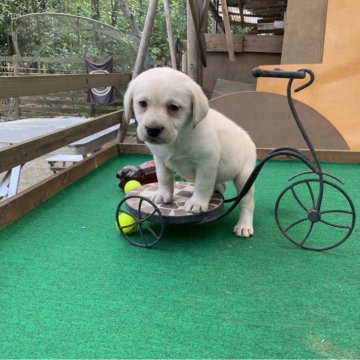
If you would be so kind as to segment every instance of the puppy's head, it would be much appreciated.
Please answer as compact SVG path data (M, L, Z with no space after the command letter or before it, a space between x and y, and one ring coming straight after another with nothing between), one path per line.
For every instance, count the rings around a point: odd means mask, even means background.
M133 111L138 124L137 132L139 137L142 141L154 144L170 144L174 142L185 128L195 128L198 124L206 115L209 109L208 101L200 86L186 75L170 68L155 68L142 73L132 81L130 83L124 97L124 107L126 120L129 120Z

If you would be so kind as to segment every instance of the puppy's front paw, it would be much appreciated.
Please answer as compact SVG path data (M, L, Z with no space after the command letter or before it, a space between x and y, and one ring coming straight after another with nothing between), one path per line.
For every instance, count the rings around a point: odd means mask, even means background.
M172 193L165 191L157 190L156 193L149 199L151 200L158 204L164 204L170 203L173 201L173 197Z
M202 212L206 212L208 209L208 201L202 201L198 199L194 196L192 196L185 204L185 208L187 212L198 213Z
M239 220L239 221L235 227L234 228L234 234L240 237L247 237L245 238L252 236L254 233L252 222L242 221L244 220Z

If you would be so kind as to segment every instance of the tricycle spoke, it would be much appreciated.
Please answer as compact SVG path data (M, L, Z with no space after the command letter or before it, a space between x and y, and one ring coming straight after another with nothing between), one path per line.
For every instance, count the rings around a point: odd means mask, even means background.
M296 225L307 220L308 220L307 216L306 218L303 218L289 225L284 231L286 234L288 231L289 230Z
M315 206L315 197L312 189L309 183L310 182L306 182L306 184L307 186L311 197L313 209Z
M322 219L319 221L325 224L333 227L347 229L351 229L351 226L347 225L344 225L336 224Z
M297 202L301 207L302 208L307 212L308 210L299 198L294 189L294 186L293 188L292 186L291 191L294 197Z
M143 198L140 198L138 206L138 217L141 218L141 209L143 201Z
M320 214L321 215L329 213L341 213L353 215L353 212L349 210L327 210L325 211L321 211Z
M306 241L310 235L312 231L314 225L315 224L311 222L310 225L309 229L303 240L300 244L301 245L303 245Z
M142 223L146 221L151 219L157 212L157 211L155 208L154 211L150 214L147 215L143 218L141 218L141 223Z
M155 232L148 224L144 223L141 225L145 227L147 231L149 231L156 240L158 240L159 237Z

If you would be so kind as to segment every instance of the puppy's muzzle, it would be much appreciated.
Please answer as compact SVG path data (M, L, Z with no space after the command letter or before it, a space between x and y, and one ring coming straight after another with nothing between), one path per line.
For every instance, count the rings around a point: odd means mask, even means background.
M153 138L155 138L159 136L162 131L163 131L164 127L160 126L146 126L146 131L149 136Z

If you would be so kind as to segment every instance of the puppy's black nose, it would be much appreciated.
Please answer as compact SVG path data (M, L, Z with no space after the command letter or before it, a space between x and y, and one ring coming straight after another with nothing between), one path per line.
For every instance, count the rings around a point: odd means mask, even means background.
M156 137L161 133L164 128L164 127L159 126L155 126L151 127L150 126L146 126L146 130L148 135L155 138Z

